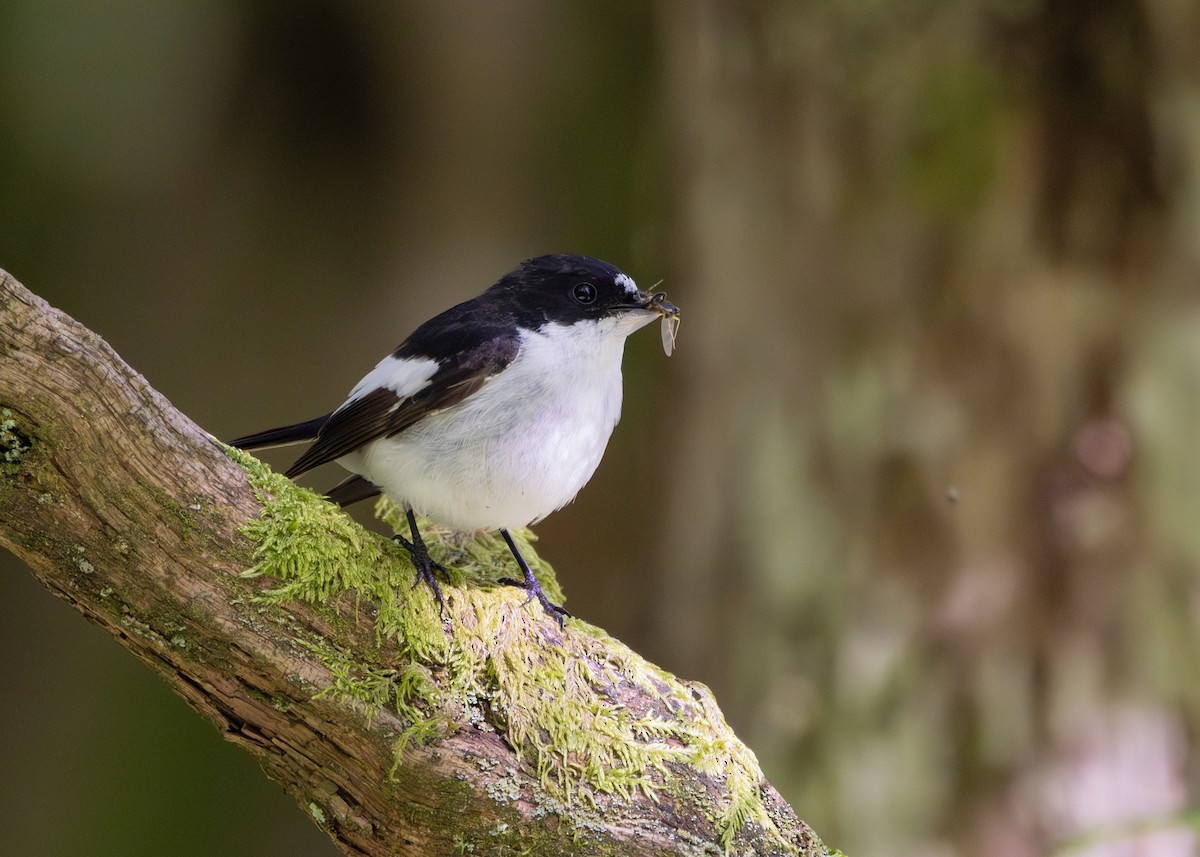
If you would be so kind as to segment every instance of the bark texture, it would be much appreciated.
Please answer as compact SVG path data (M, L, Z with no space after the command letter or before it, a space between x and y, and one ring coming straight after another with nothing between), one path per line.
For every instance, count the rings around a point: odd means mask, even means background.
M347 854L392 855L485 854L826 854L824 846L763 778L751 753L731 734L707 689L661 672L597 629L573 619L562 633L539 612L522 606L519 593L458 576L447 588L449 617L440 622L424 589L409 590L410 568L385 540L362 531L337 511L224 449L155 391L95 334L52 308L0 270L0 542L23 559L46 586L110 633L262 765ZM442 540L443 557L487 568L493 545Z

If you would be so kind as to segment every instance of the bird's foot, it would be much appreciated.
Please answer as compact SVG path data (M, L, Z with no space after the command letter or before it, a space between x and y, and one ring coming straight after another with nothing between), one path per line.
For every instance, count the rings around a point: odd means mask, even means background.
M443 565L432 559L419 535L415 535L414 540L411 541L396 533L391 539L400 543L409 553L413 564L416 570L416 575L413 585L414 589L423 581L431 588L439 607L439 615L445 615L445 604L443 596L435 576L435 572L440 572L445 579L449 580L448 572Z
M565 619L573 615L563 607L552 602L544 595L536 578L530 573L523 581L505 577L498 580L501 584L526 589L527 596L523 604L527 604L535 598L539 601L545 612L558 623L561 629L565 629Z

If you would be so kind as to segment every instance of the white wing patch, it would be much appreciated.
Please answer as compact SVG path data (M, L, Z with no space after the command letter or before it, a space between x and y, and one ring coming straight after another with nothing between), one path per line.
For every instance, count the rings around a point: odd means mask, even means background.
M617 285L622 287L629 294L636 297L639 293L638 287L632 278L623 273L619 273L614 280Z
M366 393L378 388L385 388L391 390L401 399L409 397L428 386L432 377L437 371L440 364L432 359L399 358L390 355L378 363L369 373L360 380L350 393L343 407Z

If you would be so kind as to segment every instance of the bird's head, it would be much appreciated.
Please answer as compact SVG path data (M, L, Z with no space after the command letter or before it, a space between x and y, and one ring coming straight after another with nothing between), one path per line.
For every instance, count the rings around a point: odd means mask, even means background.
M663 293L651 293L640 289L631 277L606 262L585 256L554 254L529 259L491 288L504 293L514 302L519 315L565 325L591 321L611 320L615 331L626 335L664 316L678 316L679 309L666 301Z

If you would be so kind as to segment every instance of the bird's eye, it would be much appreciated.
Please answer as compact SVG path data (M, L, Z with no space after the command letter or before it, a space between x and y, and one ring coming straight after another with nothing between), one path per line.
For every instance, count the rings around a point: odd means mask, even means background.
M578 303L586 305L595 302L597 295L597 289L593 284L585 282L574 285L572 293L574 298Z

